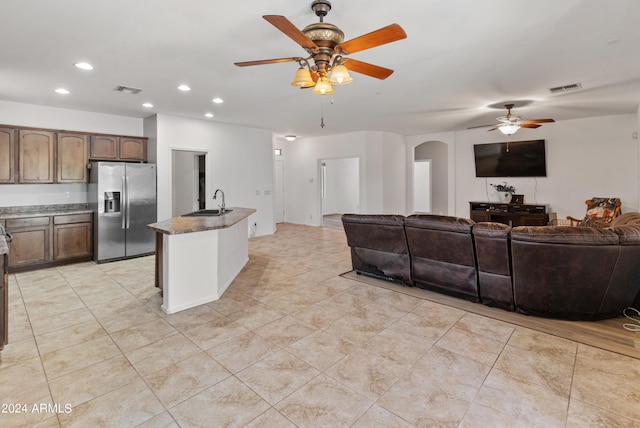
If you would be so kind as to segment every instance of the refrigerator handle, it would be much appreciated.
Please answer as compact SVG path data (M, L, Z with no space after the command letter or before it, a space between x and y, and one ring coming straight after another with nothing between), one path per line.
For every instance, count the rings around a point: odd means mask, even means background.
M130 206L129 185L129 179L128 175L125 176L126 196L126 207L127 205L126 212L126 229L130 228Z
M121 176L122 186L122 214L121 212L122 219L122 229L126 229L126 221L128 214L128 198L126 184L125 180L125 176Z

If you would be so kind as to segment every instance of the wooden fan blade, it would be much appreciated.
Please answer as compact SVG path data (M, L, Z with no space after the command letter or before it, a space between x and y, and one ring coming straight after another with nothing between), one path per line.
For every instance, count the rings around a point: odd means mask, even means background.
M394 23L388 26L379 29L372 32L350 40L337 46L338 49L346 54L350 54L375 47L399 40L406 38L407 36L405 32L400 25Z
M535 123L546 123L555 122L555 120L553 119L535 119L531 120L524 120L520 122L526 124Z
M306 50L313 50L317 49L317 45L289 21L286 17L277 15L265 15L262 17L301 46Z
M487 132L492 131L499 129L499 126L496 126L492 128L488 130L487 131ZM491 126L490 124L489 126Z
M487 125L481 125L477 126L469 127L466 129L471 129L487 127L495 126L499 126L501 124L491 124Z
M240 67L260 65L277 63L292 62L297 62L302 58L296 57L291 57L289 58L282 58L262 60L253 61L237 62L233 64Z
M389 69L379 66L356 60L349 58L347 58L342 61L348 70L367 75L376 78L383 80L390 76L394 71L394 70Z
M542 126L534 123L522 123L518 125L522 128L534 128L534 129L539 127Z

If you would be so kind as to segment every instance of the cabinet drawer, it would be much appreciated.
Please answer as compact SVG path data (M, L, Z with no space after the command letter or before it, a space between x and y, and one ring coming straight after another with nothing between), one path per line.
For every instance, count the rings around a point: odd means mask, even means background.
M92 215L89 213L84 213L82 214L58 215L54 217L54 224L58 225L61 224L82 223L86 222L90 222Z
M38 226L46 226L50 224L50 217L46 216L47 217L32 217L24 218L6 219L6 227L11 233L11 229L16 228Z

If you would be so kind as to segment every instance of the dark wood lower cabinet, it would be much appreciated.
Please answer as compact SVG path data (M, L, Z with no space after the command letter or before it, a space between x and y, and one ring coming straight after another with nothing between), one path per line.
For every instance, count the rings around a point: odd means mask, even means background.
M6 221L6 229L12 233L14 240L10 243L9 262L9 269L18 268L45 263L51 260L51 230L50 228L51 218L47 216L45 217L37 217L10 219Z
M512 204L485 202L470 202L470 218L476 222L495 222L507 224L513 227L520 226L542 226L549 224L549 218L546 205L536 205Z
M37 269L74 262L89 261L92 257L92 214L88 213L77 214L19 218L6 219L6 229L13 234L14 239L9 245L10 249L8 267L10 272L19 272Z

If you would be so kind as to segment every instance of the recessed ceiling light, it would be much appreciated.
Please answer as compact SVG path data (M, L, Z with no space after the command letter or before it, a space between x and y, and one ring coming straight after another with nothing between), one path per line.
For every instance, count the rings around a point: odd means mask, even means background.
M85 70L93 70L94 68L91 64L84 62L79 62L74 64L77 68Z
M146 108L151 108L155 106L153 104L149 102L146 102L141 105Z
M215 98L213 98L212 101L213 103L220 104L224 102L221 98L217 97Z
M210 113L205 113L204 116L208 118L213 118L214 116L214 114Z
M56 93L66 95L71 93L66 89L64 88L58 88L54 90Z
M186 92L191 90L191 89L188 85L184 84L182 84L176 88L180 90Z

